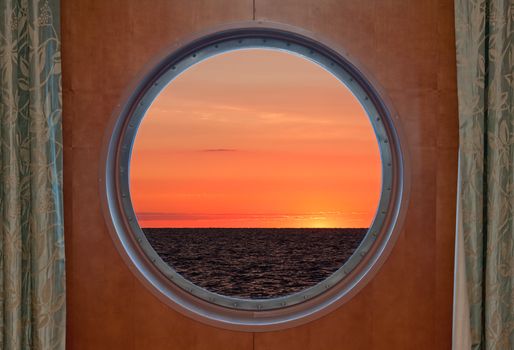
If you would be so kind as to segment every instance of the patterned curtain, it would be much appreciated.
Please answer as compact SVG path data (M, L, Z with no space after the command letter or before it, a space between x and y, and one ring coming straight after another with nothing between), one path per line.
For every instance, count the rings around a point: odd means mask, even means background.
M63 349L65 345L65 279L62 194L61 77L59 0L0 0L0 349Z
M454 349L514 349L514 106L513 102L514 74L514 47L513 42L514 0L455 0L455 7L460 137L458 210L454 328Z

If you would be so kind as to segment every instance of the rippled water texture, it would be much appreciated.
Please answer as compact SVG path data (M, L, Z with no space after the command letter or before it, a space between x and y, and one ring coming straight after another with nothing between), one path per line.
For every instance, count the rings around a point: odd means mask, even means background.
M242 298L260 299L277 297L291 294L312 286L325 279L339 268L352 254L362 240L367 229L288 228L286 229L252 228L148 228L143 230L150 243L162 259L183 276L197 285L218 294Z

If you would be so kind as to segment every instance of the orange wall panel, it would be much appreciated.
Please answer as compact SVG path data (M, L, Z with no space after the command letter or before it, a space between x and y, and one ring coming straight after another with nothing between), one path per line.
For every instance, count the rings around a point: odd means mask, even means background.
M336 1L332 0L201 0L184 1L175 0L62 0L62 31L65 169L65 204L68 305L67 341L69 349L235 349L242 350L337 349L451 349L452 270L457 164L458 128L452 0L417 1L393 0ZM374 279L354 298L327 316L299 327L280 331L254 334L224 330L202 324L183 316L162 303L140 283L125 264L114 246L101 212L98 179L103 132L114 110L128 87L147 64L165 49L200 31L233 22L255 19L301 27L340 46L379 83L397 110L404 129L410 154L412 175L411 197L403 230L390 256Z

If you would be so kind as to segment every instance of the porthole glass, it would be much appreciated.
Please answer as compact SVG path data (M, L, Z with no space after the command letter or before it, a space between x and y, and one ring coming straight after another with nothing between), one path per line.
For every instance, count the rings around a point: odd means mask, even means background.
M366 275L378 260L392 236L401 198L403 173L398 141L386 106L360 72L339 54L312 40L284 31L258 29L229 31L203 38L175 52L154 68L129 100L117 121L107 150L105 179L108 208L116 238L129 259L153 288L183 308L226 323L257 324L303 316L347 295Z
M192 283L216 294L246 299L269 299L297 293L322 282L344 265L362 241L372 222L379 203L382 171L378 144L371 124L362 105L346 86L322 67L305 58L288 52L261 48L230 51L202 60L171 81L151 104L140 124L134 142L130 163L130 195L139 225L158 256L174 270Z

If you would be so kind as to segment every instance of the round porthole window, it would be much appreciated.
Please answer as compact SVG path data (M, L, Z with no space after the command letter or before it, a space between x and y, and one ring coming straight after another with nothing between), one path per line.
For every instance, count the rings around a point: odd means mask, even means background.
M255 331L289 326L319 316L348 299L363 286L384 259L394 240L405 191L405 166L397 130L390 110L366 77L345 57L321 43L305 36L275 28L237 28L206 35L176 50L152 69L135 90L117 116L107 142L103 175L106 213L116 242L122 254L143 282L169 305L202 321L227 327Z

